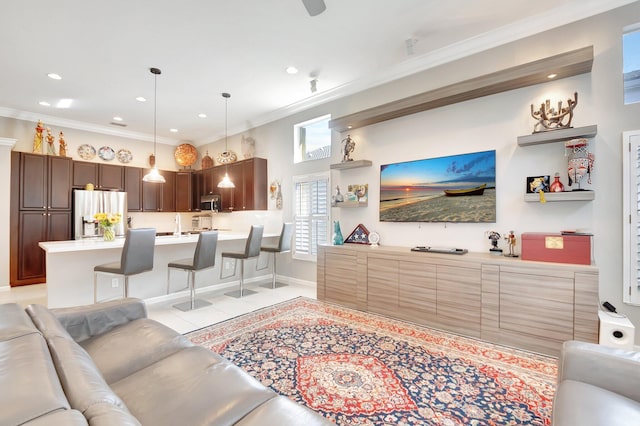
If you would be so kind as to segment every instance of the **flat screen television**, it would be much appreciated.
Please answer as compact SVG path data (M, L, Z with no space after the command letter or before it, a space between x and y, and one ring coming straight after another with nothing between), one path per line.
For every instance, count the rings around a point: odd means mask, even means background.
M382 165L380 175L380 222L467 222L490 223L496 222L496 150L492 150Z

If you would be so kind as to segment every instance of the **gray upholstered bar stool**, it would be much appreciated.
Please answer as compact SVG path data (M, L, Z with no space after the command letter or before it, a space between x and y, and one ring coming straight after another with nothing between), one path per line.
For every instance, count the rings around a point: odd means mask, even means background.
M266 283L261 285L262 287L266 287L274 289L278 287L283 287L288 284L282 283L276 283L276 262L277 254L290 252L291 248L291 243L293 232L293 223L284 223L281 232L277 246L263 246L260 248L261 252L270 253L272 257L273 277L271 283Z
M215 266L215 259L218 237L218 231L208 231L200 233L193 258L189 258L177 260L168 263L167 278L167 295L170 291L170 274L172 269L180 269L188 272L187 279L187 286L190 290L190 301L175 304L174 307L182 311L187 311L211 305L209 302L195 298L195 272Z
M155 228L128 229L127 231L120 261L94 266L94 303L98 302L97 293L98 273L124 276L123 298L129 297L129 276L130 276L153 270L153 264L156 232Z
M246 244L244 252L222 252L221 255L223 262L225 257L234 259L234 271L233 275L235 275L235 266L238 260L241 260L240 277L240 289L237 291L226 293L224 294L226 295L238 298L248 295L256 293L255 291L244 289L244 262L251 258L257 258L260 254L260 249L264 228L262 225L254 225L251 228ZM221 270L221 279L222 277L222 268Z

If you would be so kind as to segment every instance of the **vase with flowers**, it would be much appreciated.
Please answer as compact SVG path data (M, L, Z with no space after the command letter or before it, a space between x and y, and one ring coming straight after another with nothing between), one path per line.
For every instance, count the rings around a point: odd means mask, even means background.
M97 221L98 225L103 232L103 237L104 241L111 241L115 240L115 233L114 226L121 221L121 214L119 213L111 214L113 213L105 213L101 212L94 215L94 219Z

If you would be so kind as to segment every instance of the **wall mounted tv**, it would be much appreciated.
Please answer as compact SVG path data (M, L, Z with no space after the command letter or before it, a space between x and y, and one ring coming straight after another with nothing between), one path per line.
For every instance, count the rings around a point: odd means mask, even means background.
M387 222L472 222L491 223L496 222L496 159L495 150L395 163L381 166L380 179L380 221Z

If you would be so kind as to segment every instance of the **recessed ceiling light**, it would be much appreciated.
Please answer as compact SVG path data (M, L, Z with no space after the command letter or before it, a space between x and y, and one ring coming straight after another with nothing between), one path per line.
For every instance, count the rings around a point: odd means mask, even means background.
M298 73L298 69L297 68L293 66L290 66L286 68L286 72L289 74L293 75Z
M137 101L142 102L146 102L146 98L142 97L143 96L139 96L135 98Z
M118 121L119 122L123 121L123 118L118 116L114 116L113 119L114 121Z
M61 80L62 78L61 76L55 73L51 73L47 74L48 77L55 80Z
M175 128L172 128L168 130L173 133L177 133L178 131L179 130Z
M73 99L62 99L56 104L56 108L68 108L71 106L72 100Z
M552 79L558 76L557 75L556 73L552 73L548 75L547 76L548 79Z
M45 101L41 101L40 100L39 105L47 107L50 106L50 103Z
M202 118L207 118L207 115L205 113L201 113L197 115L199 116L197 117Z

